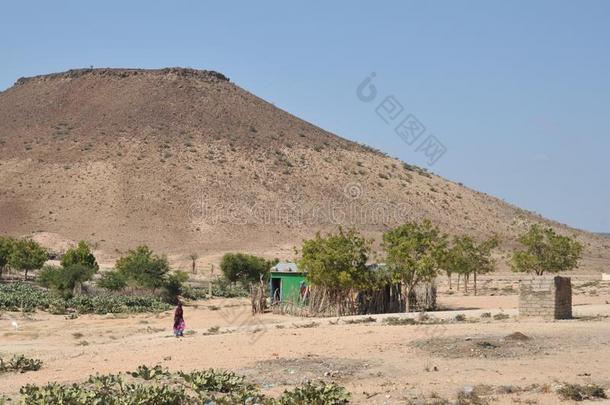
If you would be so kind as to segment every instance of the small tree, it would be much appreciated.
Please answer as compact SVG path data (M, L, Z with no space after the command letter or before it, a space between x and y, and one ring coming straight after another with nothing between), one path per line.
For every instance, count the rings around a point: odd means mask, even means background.
M97 283L98 287L104 288L110 291L120 291L126 288L127 284L127 280L126 276L122 273L113 269L112 271L107 271L103 273Z
M447 250L446 254L443 261L443 266L446 272L450 274L454 272L464 276L465 291L467 292L468 288L468 280L471 274L474 276L474 293L477 294L477 274L485 274L495 270L495 262L491 257L491 250L495 248L499 243L497 238L493 237L479 244L477 244L470 236L462 236L454 238L451 248Z
M177 271L168 275L165 285L168 301L174 304L178 302L178 298L183 292L184 288L184 284L188 279L188 273L181 271Z
M61 266L44 266L38 275L39 283L58 292L66 298L72 297L75 287L80 284L91 279L95 273L95 269L89 266L77 263L65 267Z
M154 254L147 246L143 245L133 250L129 250L126 256L119 258L115 265L116 270L124 277L127 282L131 281L137 286L154 290L165 285L165 276L170 270L168 261L166 257Z
M99 266L94 255L92 253L89 245L84 241L80 241L76 247L73 247L67 250L61 260L61 265L64 267L69 267L75 265L80 265L94 269L95 271L99 270Z
M2 276L2 274L7 267L8 266L9 258L12 252L14 244L13 238L0 236L0 279Z
M317 233L314 239L304 241L302 248L302 256L298 266L307 271L307 277L312 284L332 290L349 290L360 287L367 275L366 265L370 252L370 241L368 241L356 231L352 229L345 231L340 227L338 232L324 237Z
M552 228L541 228L539 225L535 224L530 227L529 231L520 237L519 241L525 246L524 250L517 251L513 253L511 263L512 270L516 272L522 272L533 273L540 276L546 273L555 273L572 270L578 267L578 262L582 255L583 245L574 239L556 234Z
M31 239L21 239L14 242L12 251L9 257L8 263L11 268L24 271L24 279L27 280L28 272L34 270L40 269L48 259L47 251L36 242Z
M437 275L443 262L447 243L446 238L429 220L425 220L421 223L409 223L393 229L385 233L383 237L383 246L387 253L386 262L393 274L394 280L402 283L404 288L403 293L407 312L410 308L410 298L415 288L419 283L432 281Z
M191 253L189 256L192 262L192 274L196 274L196 261L198 258L198 257L197 253Z
M271 266L269 262L263 258L252 255L240 253L228 253L223 256L220 264L221 270L225 279L231 283L240 282L244 285L247 285L254 282L259 282L259 279L268 280L269 270Z
M298 263L300 268L307 271L307 278L312 286L309 301L310 310L314 313L333 313L338 316L354 313L357 304L354 300L354 293L360 289L368 288L367 282L369 275L366 265L370 252L370 242L356 231L352 229L345 231L340 227L338 232L322 236L318 232L313 239L304 241L301 254L301 259Z

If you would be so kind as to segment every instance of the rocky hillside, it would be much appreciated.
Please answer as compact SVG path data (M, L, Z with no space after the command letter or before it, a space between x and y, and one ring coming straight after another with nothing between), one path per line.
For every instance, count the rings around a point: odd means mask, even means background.
M502 238L504 250L513 247L517 236L532 222L545 220L492 197L464 187L327 132L288 113L234 85L221 73L174 68L158 70L118 69L87 69L17 80L14 86L0 94L0 233L19 235L34 233L50 245L83 239L93 242L104 259L110 262L121 252L144 242L167 254L178 264L191 252L198 252L205 262L213 262L225 251L244 250L285 258L293 257L292 247L319 230L354 225L378 240L382 231L403 221L429 218L450 234L468 233L480 238L496 233ZM552 223L563 233L575 233L588 246L584 269L598 272L610 259L609 240Z

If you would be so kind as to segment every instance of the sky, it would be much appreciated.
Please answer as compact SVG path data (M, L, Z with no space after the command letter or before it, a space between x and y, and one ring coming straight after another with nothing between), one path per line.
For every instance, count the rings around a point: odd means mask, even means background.
M240 86L299 117L346 138L371 145L409 163L425 167L442 176L571 226L592 231L610 231L610 179L608 165L610 144L610 1L314 1L173 1L36 2L24 0L0 4L0 89L7 89L20 77L92 66L154 68L178 66L221 71ZM421 130L406 142L394 130L406 117L415 118ZM358 95L358 86L371 75L376 96L371 102ZM435 140L439 153L431 157L425 153L429 140Z

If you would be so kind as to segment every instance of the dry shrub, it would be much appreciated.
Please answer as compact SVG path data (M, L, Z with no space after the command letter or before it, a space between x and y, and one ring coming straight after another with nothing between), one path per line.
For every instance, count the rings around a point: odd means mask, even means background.
M607 398L606 394L604 390L601 386L594 384L581 385L577 384L569 384L565 383L557 390L557 394L564 400L570 400L579 401L590 400L598 398Z

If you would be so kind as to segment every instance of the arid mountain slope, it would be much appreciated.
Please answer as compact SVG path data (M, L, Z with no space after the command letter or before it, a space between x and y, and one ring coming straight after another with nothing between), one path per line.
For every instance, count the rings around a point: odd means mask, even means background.
M144 242L180 261L193 251L212 261L225 251L242 250L287 258L292 257L292 246L319 230L333 229L337 224L354 225L378 240L382 231L405 220L429 218L449 234L468 233L480 238L497 232L507 250L529 223L543 219L483 194L409 166L373 150L334 135L289 114L234 85L220 73L175 68L159 70L113 69L87 69L18 80L14 86L0 94L0 232L17 235L44 232L49 241L85 239L94 242L105 260L111 261L122 251ZM552 223L563 233L575 233L587 246L586 270L597 271L610 260L609 240Z

